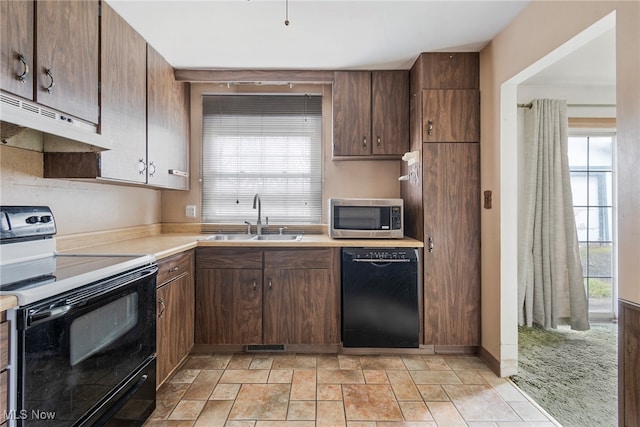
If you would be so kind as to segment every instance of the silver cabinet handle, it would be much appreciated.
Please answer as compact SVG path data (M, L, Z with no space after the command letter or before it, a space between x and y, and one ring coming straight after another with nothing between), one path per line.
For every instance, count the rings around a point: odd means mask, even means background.
M257 287L257 283L256 279L253 279L252 283L252 287L254 291L255 291Z
M430 237L428 239L428 251L429 253L433 253L434 248L433 239L434 238Z
M364 151L365 150L367 149L367 137L365 136L363 136L363 143L362 147Z
M147 167L145 162L143 158L139 159L138 167L138 171L140 175L143 175L145 172L147 168Z
M160 306L160 310L158 314L158 318L161 318L165 312L166 310L166 306L163 300L161 299L157 301Z
M23 71L22 73L17 75L18 80L23 83L25 83L27 76L29 72L29 67L23 54L18 54L18 60L22 63L23 67Z
M380 149L381 147L381 138L378 134L377 139L377 148Z
M172 273L179 270L179 266L176 266L169 268L169 273Z
M149 170L149 176L152 177L153 177L156 171L156 167L153 162L149 162L148 166Z
M434 125L433 127L433 122L432 120L428 120L428 124L427 133L428 135L432 135L433 133Z
M55 84L53 74L51 69L46 69L46 73L49 78L50 78L50 82L49 86L46 87L47 92L50 94L53 92L53 88Z
M271 291L272 288L272 279L273 278L269 277L268 282L268 286Z

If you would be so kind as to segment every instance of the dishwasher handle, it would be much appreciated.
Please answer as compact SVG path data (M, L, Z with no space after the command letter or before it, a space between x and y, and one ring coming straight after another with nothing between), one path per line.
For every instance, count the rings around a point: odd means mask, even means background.
M399 263L409 263L416 260L408 259L381 259L383 258L375 259L369 259L356 258L352 259L353 262L368 263L384 264Z

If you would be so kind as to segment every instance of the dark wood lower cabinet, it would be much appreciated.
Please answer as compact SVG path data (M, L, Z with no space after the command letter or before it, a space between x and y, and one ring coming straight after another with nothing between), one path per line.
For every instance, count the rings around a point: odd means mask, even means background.
M240 249L222 248L199 248L197 254L196 291L196 345L244 345L251 344L314 345L335 344L341 342L338 331L339 319L339 283L335 271L338 261L339 249L299 248L295 250L265 249ZM261 268L256 268L259 259Z
M260 344L262 340L262 269L198 269L196 276L196 311L197 315L195 344Z
M157 303L157 324L156 375L158 387L169 377L188 355L194 345L194 292L193 269L193 252L186 252L159 262L158 286L156 299Z

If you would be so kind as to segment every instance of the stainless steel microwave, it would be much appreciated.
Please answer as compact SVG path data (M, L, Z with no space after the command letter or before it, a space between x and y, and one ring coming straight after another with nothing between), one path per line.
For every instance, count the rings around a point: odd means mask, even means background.
M328 233L331 238L366 238L370 239L389 238L404 238L404 212L402 199L376 199L354 198L347 199L331 198L328 202Z

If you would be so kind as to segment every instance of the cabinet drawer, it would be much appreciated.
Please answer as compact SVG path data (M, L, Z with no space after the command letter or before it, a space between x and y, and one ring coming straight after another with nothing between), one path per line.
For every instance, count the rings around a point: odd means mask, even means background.
M309 249L301 248L294 250L269 250L265 251L265 268L281 268L288 269L311 268L315 269L330 268L331 262L331 248L321 249Z
M198 248L196 254L196 268L204 269L219 268L230 268L234 269L253 268L262 269L262 250L253 248L232 248L228 247L220 248L210 247L208 248Z
M159 267L157 279L157 285L160 286L190 271L192 260L192 252L190 251L172 256L158 262L158 267Z
M9 362L9 321L4 322L0 323L0 371L6 368Z

